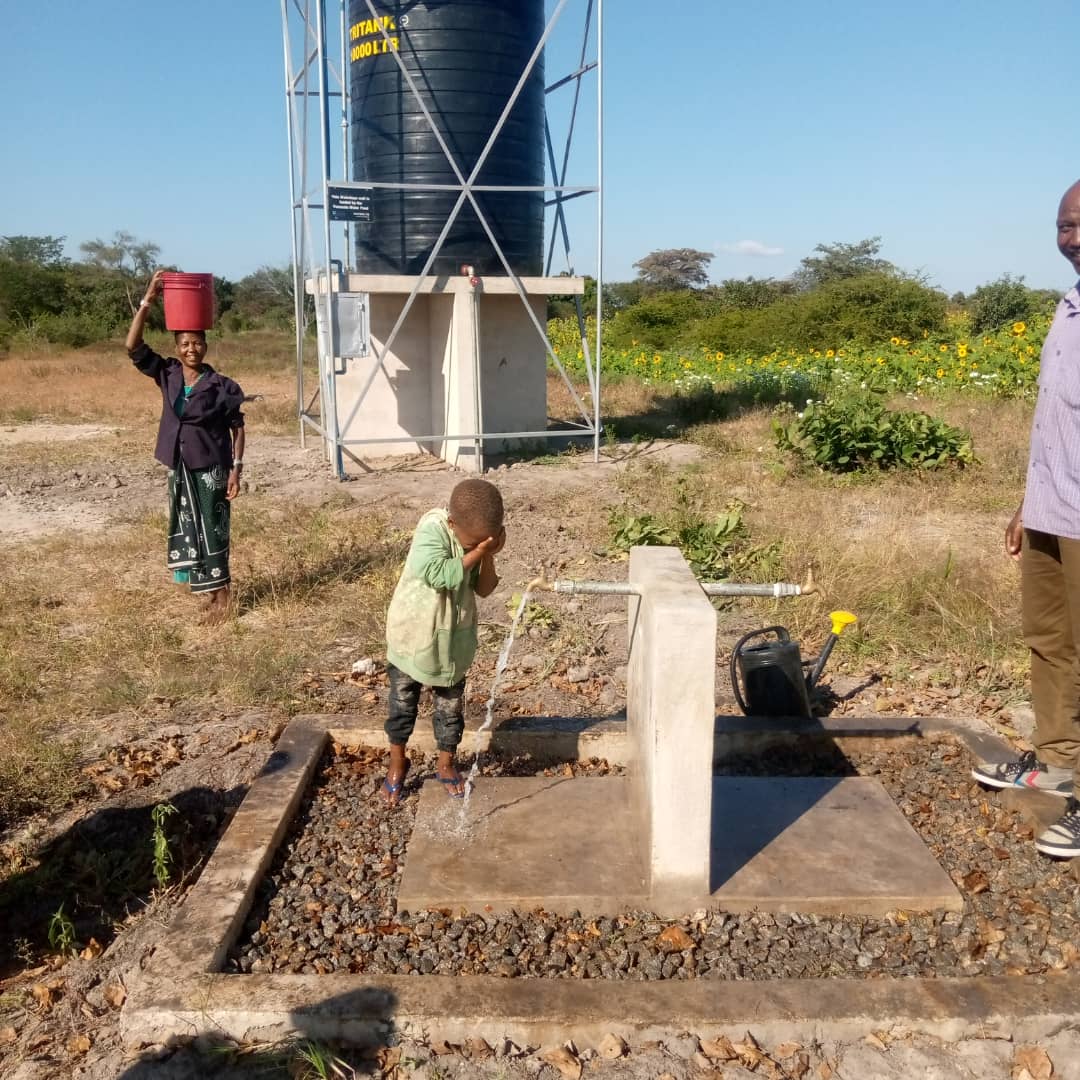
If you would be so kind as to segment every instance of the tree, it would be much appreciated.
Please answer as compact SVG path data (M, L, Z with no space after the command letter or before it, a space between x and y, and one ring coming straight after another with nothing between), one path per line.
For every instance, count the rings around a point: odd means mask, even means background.
M66 265L67 261L63 253L65 237L16 235L0 237L0 258L8 259L14 262L31 264L42 267L57 268Z
M64 237L19 235L0 237L0 324L28 324L41 313L58 313L63 307L65 289L65 269L67 262L63 255Z
M656 250L634 264L640 281L654 291L672 291L703 286L708 282L707 267L714 257L711 253L688 248Z
M293 270L291 266L264 266L236 282L232 294L232 312L237 329L246 324L263 324L287 327L293 322L295 315L295 294ZM309 314L313 314L313 306L305 298L305 309Z
M139 241L129 233L121 230L115 233L111 242L96 239L80 244L80 249L85 255L84 261L105 270L110 270L127 277L150 277L158 266L159 246L151 242Z
M810 256L803 259L793 278L799 287L806 290L869 273L895 274L898 270L891 262L877 257L881 247L881 236L876 236L853 243L818 244L813 251L820 253L820 257Z
M109 285L119 288L126 298L130 316L137 308L140 294L158 266L159 246L151 242L137 240L133 235L125 231L118 230L111 241L96 239L80 244L85 264L102 272ZM115 289L105 289L109 293Z

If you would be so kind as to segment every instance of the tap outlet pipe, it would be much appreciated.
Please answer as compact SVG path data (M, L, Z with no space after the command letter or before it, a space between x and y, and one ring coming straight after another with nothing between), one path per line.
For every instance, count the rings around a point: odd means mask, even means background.
M797 584L779 582L768 584L742 584L726 582L700 582L702 589L708 596L742 596L783 597L800 596L805 591L803 587Z
M702 589L708 596L739 596L786 597L802 595L806 590L800 585L780 582L768 584L741 584L725 582L700 582ZM554 592L567 595L588 594L617 595L641 595L641 586L626 582L580 581L575 580L557 580L548 586ZM545 588L545 583L532 582L529 589Z
M582 581L572 580L557 580L549 586L554 592L568 595L585 594L628 595L641 595L641 590L640 586L627 582Z

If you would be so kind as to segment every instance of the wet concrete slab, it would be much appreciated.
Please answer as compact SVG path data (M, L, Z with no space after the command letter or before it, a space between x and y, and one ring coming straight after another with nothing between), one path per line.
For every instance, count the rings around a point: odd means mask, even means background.
M412 910L447 907L481 912L513 909L610 915L630 908L682 914L701 906L736 912L753 911L881 915L893 910L961 910L963 898L877 780L866 778L713 778L711 894L678 896L650 893L644 857L635 832L630 783L622 777L582 778L482 778L466 811L433 784L424 785L398 895L399 905Z
M616 911L643 905L647 892L645 857L631 818L631 785L626 777L532 777L524 778L480 778L467 803L449 798L441 786L429 781L421 788L418 812L398 892L398 907L412 910L446 907L475 910L542 909L555 913Z

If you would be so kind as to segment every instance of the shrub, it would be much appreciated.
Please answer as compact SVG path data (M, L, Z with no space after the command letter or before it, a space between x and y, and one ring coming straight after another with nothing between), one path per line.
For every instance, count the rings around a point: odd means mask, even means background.
M119 329L118 324L110 320L107 316L89 311L39 315L33 320L32 329L34 336L46 339L50 342L77 348L107 339Z
M972 333L991 333L1017 322L1026 322L1037 314L1051 309L1056 300L1054 295L1044 290L1033 290L1024 285L1023 276L1014 278L1007 274L1001 278L977 288L968 300Z
M686 326L710 314L715 302L709 294L688 290L658 293L646 297L633 306L617 312L604 330L612 345L630 346L639 344L653 348L664 348L674 343Z
M683 325L676 340L680 346L738 351L767 352L779 345L824 349L841 343L882 341L897 336L910 339L943 333L946 325L946 296L916 280L885 273L871 273L836 281L809 292L782 297L768 306L723 310ZM624 315L633 316L634 309Z
M850 398L842 401L812 401L791 425L785 426L774 420L773 429L778 448L807 458L826 471L841 472L899 467L929 469L952 465L960 467L976 462L970 433L920 411L889 411L875 398Z
M943 333L946 325L947 300L944 294L916 280L883 273L870 273L837 281L800 296L793 306L792 331L797 331L797 340L823 349L847 341L871 342L888 340L895 335L913 340L925 333L932 335Z

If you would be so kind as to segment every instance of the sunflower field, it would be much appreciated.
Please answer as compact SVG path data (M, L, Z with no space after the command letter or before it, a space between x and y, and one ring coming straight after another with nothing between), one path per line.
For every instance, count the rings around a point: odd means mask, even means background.
M624 378L668 386L677 393L711 388L735 390L761 400L789 397L806 398L862 391L906 394L918 398L959 392L1002 398L1035 398L1040 351L1050 323L1050 315L1034 315L1026 322L1014 322L993 334L972 336L968 317L961 315L948 319L949 339L925 337L914 341L896 336L877 345L841 344L823 350L781 346L765 353L732 353L707 349L654 351L637 348L604 348L602 374L605 381ZM576 319L555 319L549 323L549 337L560 362L571 376L586 376L584 352ZM588 320L590 350L595 350L595 320Z

